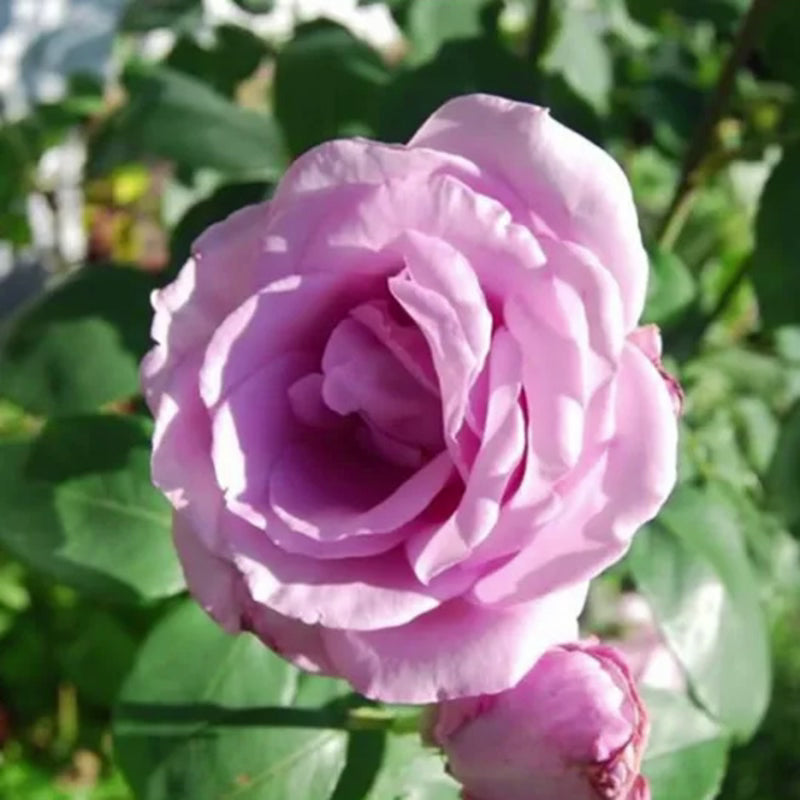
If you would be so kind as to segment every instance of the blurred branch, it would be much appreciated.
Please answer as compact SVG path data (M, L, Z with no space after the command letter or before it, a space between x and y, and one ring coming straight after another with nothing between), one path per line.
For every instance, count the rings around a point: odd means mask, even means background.
M727 105L734 88L736 75L752 49L758 32L766 15L776 0L753 0L738 29L730 52L710 97L701 122L685 154L678 183L672 199L658 232L657 240L662 247L669 249L675 240L689 209L694 191L699 183L703 173L700 168L713 141L717 125Z
M703 313L695 306L678 327L665 331L665 338L664 349L681 361L686 361L695 356L708 330L719 318L725 311L748 275L752 266L752 258L744 258L730 277L713 307L709 312Z
M532 65L537 65L543 53L546 46L551 23L552 7L552 0L536 0L535 10L534 10L527 47L529 60Z
M735 295L739 289L749 272L752 265L752 258L745 258L730 277L728 282L718 298L717 302L708 314L704 321L705 325L701 335L719 318Z
M737 161L763 158L767 147L772 146L783 147L800 143L800 131L791 131L784 134L773 136L767 141L755 141L747 142L733 149L713 151L707 155L694 171L691 190L684 193L675 207L671 207L669 217L665 220L658 237L659 246L665 250L671 250L691 209L691 205L694 197L694 189Z

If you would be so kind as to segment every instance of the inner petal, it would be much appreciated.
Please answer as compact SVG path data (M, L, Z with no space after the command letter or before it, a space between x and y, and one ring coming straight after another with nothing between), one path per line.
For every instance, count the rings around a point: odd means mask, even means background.
M431 453L441 450L443 443L441 403L369 329L349 316L338 324L329 338L322 359L322 398L328 407L342 416L357 414L363 417L368 426L398 442L418 446Z
M460 436L468 413L470 392L482 370L489 351L492 326L492 317L474 269L464 255L445 242L411 230L397 244L403 248L406 269L388 280L390 293L416 323L427 341L439 380L445 439L459 471L465 477L469 471L468 459Z
M336 441L320 439L288 447L272 472L270 483L270 504L273 511L291 530L314 539L333 541L346 537L367 534L392 532L412 521L425 510L453 477L453 465L445 450L417 471L408 470Z

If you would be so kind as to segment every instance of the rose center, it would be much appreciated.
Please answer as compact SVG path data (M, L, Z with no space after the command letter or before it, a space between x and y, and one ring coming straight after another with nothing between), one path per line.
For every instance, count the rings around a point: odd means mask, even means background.
M382 459L398 465L417 467L443 448L441 401L428 348L422 334L414 325L398 320L386 301L374 301L356 308L334 328L324 349L320 372L310 374L293 386L290 395L295 413L301 421L309 423L309 393L315 394L316 419L326 428L350 427L359 446Z

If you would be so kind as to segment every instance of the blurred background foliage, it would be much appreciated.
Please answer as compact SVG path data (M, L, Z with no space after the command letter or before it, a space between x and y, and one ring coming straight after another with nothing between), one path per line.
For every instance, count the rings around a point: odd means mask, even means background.
M182 578L169 541L169 511L147 474L150 423L138 393L137 364L148 346L149 292L175 275L198 232L242 205L265 199L291 159L329 137L360 135L403 142L438 105L453 95L480 90L550 106L554 115L615 154L631 179L652 264L646 319L663 327L668 366L686 388L679 486L661 515L639 535L629 557L595 584L584 628L625 641L633 633L614 605L635 591L648 602L664 644L680 664L678 681L650 680L654 733L646 764L657 800L800 800L800 560L800 23L800 2L786 0L394 0L381 4L332 0L309 10L270 0L227 0L227 16L211 13L208 0L77 0L61 26L28 46L18 90L39 63L61 72L59 90L3 103L0 147L0 796L4 800L203 800L223 797L244 800L454 800L457 791L438 763L411 738L337 730L333 722L351 700L336 681L308 680L245 638L227 638L181 597ZM91 69L61 56L84 50L90 34L104 57ZM0 36L12 23L24 0L0 0ZM309 728L285 727L288 706L314 719ZM95 5L111 20L103 31L84 22Z

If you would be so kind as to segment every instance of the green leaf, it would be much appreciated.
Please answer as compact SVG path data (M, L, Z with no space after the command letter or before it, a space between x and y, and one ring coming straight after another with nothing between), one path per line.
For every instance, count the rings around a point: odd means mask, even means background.
M787 366L774 356L743 347L732 346L710 350L686 366L686 377L697 383L705 381L718 383L719 394L711 398L711 410L734 394L739 395L754 394L769 402L772 407L784 410L800 397L800 371L794 366Z
M645 756L643 771L650 781L653 800L711 800L716 796L724 775L728 745L727 737L716 724L683 695L649 689L644 694L652 725L649 743Z
M155 629L142 648L134 668L121 693L114 721L115 755L140 800L221 800L324 800L330 796L344 766L347 737L345 731L320 728L287 728L269 724L276 707L292 707L297 710L314 709L342 698L343 684L332 680L305 675L269 651L259 640L247 633L234 637L225 633L191 601L180 606ZM242 722L234 713L238 711L262 718Z
M13 628L22 612L30 605L30 596L27 588L24 584L25 572L21 565L15 562L4 563L0 559L0 639Z
M128 66L122 80L128 93L128 103L109 118L90 144L88 170L91 175L105 174L118 165L149 155L169 160L190 169L207 168L232 176L265 179L273 179L280 175L287 162L283 142L272 116L239 107L197 79L165 67L135 63Z
M439 752L422 744L419 736L414 733L407 735L391 735L384 731L351 732L348 746L346 766L330 800L396 800L400 798L412 800L456 800L460 797L458 784L446 773L444 760Z
M796 87L800 87L800 60L797 56L797 32L800 27L800 3L791 2L776 2L765 19L760 50L766 63L772 70L776 78L788 81Z
M534 102L549 107L559 121L596 141L600 138L600 122L591 107L570 88L561 75L536 74L527 62L515 54L494 36L485 35L478 38L447 41L433 59L415 68L398 73L387 91L378 135L383 141L405 142L413 135L426 118L452 97L464 94L483 92L525 102Z
M800 226L797 221L796 209L800 206L800 146L795 145L786 149L781 160L776 166L768 179L763 192L756 221L756 245L753 257L752 279L756 290L762 322L768 329L797 321L797 299L800 294L800 270L797 265L800 252Z
M130 0L120 23L121 30L142 33L156 28L173 27L194 17L199 18L202 12L202 0Z
M0 541L13 555L40 572L88 593L121 602L136 602L175 594L183 588L183 581L170 536L171 514L166 499L150 484L150 424L141 418L102 415L55 418L49 422L37 437L0 441Z
M263 201L269 196L271 188L267 183L227 184L214 191L211 195L192 206L183 216L173 230L170 242L170 263L173 269L180 268L190 255L192 244L209 226L224 219L231 214L247 205Z
M667 641L686 669L695 694L702 704L740 739L748 738L759 724L768 703L770 688L770 659L766 624L759 598L759 589L746 551L742 517L723 484L710 484L704 491L685 486L678 488L656 521L637 536L632 549L630 562L637 585L650 602Z
M149 296L155 285L152 277L140 271L108 265L85 267L26 309L15 319L0 344L0 394L30 412L46 415L91 411L109 402L139 394L138 362L149 347L149 327L151 314Z
M254 14L264 14L270 12L273 8L276 0L233 0L239 7L248 12Z
M535 94L534 79L528 66L491 37L446 42L434 59L414 69L401 73L395 78L387 92L385 106L381 115L380 138L387 141L406 142L431 113L453 96L475 92L485 92L519 100L530 100Z
M0 798L17 798L27 800L72 800L71 796L55 786L51 774L40 766L27 760L16 760L9 763L4 763L3 768L0 772Z
M64 676L74 684L85 698L100 707L107 708L113 703L125 677L133 664L136 650L136 640L123 626L120 620L103 610L99 609L83 613L81 628L73 638L57 650L57 654Z
M274 94L275 114L283 129L291 152L296 155L326 140L354 134L372 135L376 128L384 89L389 79L389 71L377 53L341 26L325 20L319 20L296 27L294 38L279 52L276 63Z
M461 0L457 3L444 3L439 0L414 0L410 3L407 13L407 31L412 47L412 56L415 62L425 61L433 57L444 43L449 40L471 38L480 35L484 29L483 17L491 0Z
M682 17L695 22L710 21L724 30L730 30L747 7L749 0L627 0L628 9L633 18L642 23L653 26L661 25L671 17Z
M559 31L554 43L545 56L543 64L547 70L561 75L574 92L585 100L599 113L605 113L608 109L608 101L613 79L611 52L604 42L605 25L600 14L592 11L567 5L561 14Z
M165 62L168 67L198 79L225 96L233 97L239 84L253 74L262 61L269 52L269 48L264 40L244 28L231 25L223 25L214 29L212 42L186 33L179 37Z
M388 736L381 769L369 792L364 796L364 800L395 800L399 798L407 798L415 800L456 800L460 797L458 784L445 772L445 765L442 756L433 749L424 747L417 735L404 735L402 736Z
M770 465L766 480L767 488L775 506L781 514L788 525L793 526L800 522L800 403L798 403L783 422L772 462Z
M778 421L766 401L760 397L744 396L734 398L732 406L733 420L742 451L753 468L760 474L764 474L768 468L780 438L780 427Z
M15 199L23 197L28 192L29 173L35 164L33 156L20 131L17 126L8 125L0 128L0 211L5 211L10 208ZM5 230L2 237L5 238Z
M663 325L675 320L687 307L695 297L696 287L691 273L681 259L673 253L665 251L657 251L651 254L651 268L648 285L646 305L643 317L643 322Z

